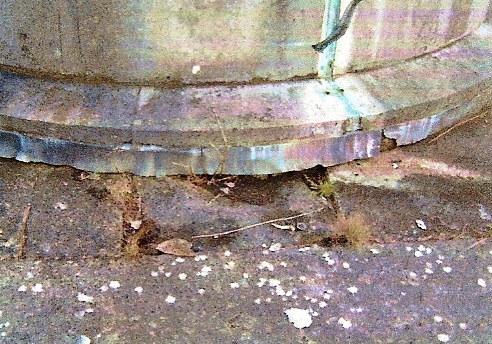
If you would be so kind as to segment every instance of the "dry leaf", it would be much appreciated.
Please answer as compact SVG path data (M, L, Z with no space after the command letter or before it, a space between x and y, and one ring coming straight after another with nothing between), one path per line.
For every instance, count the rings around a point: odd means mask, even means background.
M176 238L171 239L162 242L156 246L156 249L164 253L173 255L178 256L183 256L192 257L196 254L191 250L192 243L184 239Z
M273 226L279 229L286 230L295 231L295 230L294 226L290 225L280 225L273 223L272 222L272 226Z

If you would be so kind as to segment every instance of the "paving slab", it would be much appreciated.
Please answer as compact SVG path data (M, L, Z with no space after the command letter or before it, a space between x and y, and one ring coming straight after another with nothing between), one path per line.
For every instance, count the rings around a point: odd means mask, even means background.
M488 306L492 293L492 247L490 243L469 249L470 242L446 242L421 245L379 245L359 251L312 249L287 249L265 254L261 248L245 251L219 252L215 254L182 259L166 256L130 262L97 260L68 261L21 261L1 264L0 335L3 343L118 343L303 343L468 343L490 343L492 330L492 309ZM290 322L286 312L293 309L300 309L300 319Z

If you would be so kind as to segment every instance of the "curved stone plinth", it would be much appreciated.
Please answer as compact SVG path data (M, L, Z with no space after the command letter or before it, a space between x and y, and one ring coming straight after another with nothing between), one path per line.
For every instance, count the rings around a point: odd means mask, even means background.
M192 86L175 88L93 85L64 81L42 80L3 72L0 76L0 156L59 165L69 165L81 169L99 172L128 172L143 175L222 173L227 174L268 174L308 168L317 165L329 166L352 160L372 157L379 153L383 136L394 140L399 145L412 143L423 139L491 103L492 67L492 30L490 25L484 24L470 36L437 52L393 66L361 73L343 75L332 82L311 80L245 85Z

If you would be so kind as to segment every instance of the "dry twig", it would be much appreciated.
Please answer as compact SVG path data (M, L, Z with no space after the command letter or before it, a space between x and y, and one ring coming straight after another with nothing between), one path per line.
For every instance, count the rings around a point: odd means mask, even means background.
M274 223L280 221L284 221L293 219L298 218L309 215L319 212L325 208L319 208L319 209L284 218L279 218L267 221L246 226L236 229L218 233L207 234L194 236L190 237L193 239L212 237L217 238L217 237L231 234L242 231L259 226Z
M27 234L26 236L27 228L27 223L30 215L31 209L31 204L28 204L25 209L23 215L22 221L20 225L19 226L18 238L17 251L15 255L15 258L19 259L23 257L25 252L24 253L27 242Z
M476 119L484 116L487 113L482 113L478 115L476 115L474 116L461 121L455 124L443 132L432 139L428 142L429 144L434 142L451 131L458 127Z

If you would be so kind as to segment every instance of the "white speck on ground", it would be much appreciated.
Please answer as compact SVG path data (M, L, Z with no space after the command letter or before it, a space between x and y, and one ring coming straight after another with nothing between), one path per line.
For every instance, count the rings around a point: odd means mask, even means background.
M116 290L116 289L120 288L121 284L120 285L119 281L110 281L109 286L111 288Z
M273 265L271 263L264 261L263 261L259 264L258 268L261 270L266 269L270 271L273 271L274 269Z
M198 255L194 257L194 260L197 261L204 261L208 259L208 256L204 255ZM227 250L226 252L228 252Z
M406 249L406 251L410 252L414 249L411 247L407 246Z
M205 289L201 288L200 289L199 288L197 292L199 293L197 294L203 295L205 293Z
M249 274L247 273L243 273L243 277L244 279L248 279L249 278Z
M459 323L459 327L464 330L466 330L468 327L469 326L465 323Z
M319 302L319 307L321 308L325 308L327 305L328 304L324 301L320 301L322 302Z
M348 262L343 262L343 264L342 265L344 269L350 269L350 266Z
M484 279L480 278L477 280L478 285L485 288L486 286L486 281Z
M338 321L338 324L342 325L343 328L348 329L348 328L352 327L352 324L350 320L347 320L342 317L340 317Z
M449 341L450 339L450 337L448 335L444 334L438 334L438 339L440 342L444 342L444 343Z
M57 202L54 206L55 209L65 210L67 209L67 205L61 202Z
M211 272L212 271L211 267L207 266L203 266L201 269L201 271L196 274L199 276L200 276L204 277L208 275L210 271Z
M108 286L104 285L99 288L100 290L100 291L104 292L108 290L109 289Z
M270 279L269 282L269 286L274 287L279 286L280 284L280 280L276 279Z
M299 252L303 252L308 251L312 248L308 246L306 247L299 248Z
M287 315L290 322L293 323L294 327L300 329L308 327L312 324L312 318L308 310L296 308L291 308L283 312Z
M158 277L159 273L156 271L151 271L151 276L154 277Z
M187 274L185 273L180 273L178 276L179 279L181 280L185 280L187 278Z
M139 286L140 287L137 287L133 290L139 294L141 294L143 292L143 288Z
M489 273L492 273L492 266L488 266L487 269Z
M438 323L442 322L443 320L444 319L440 316L437 315L433 317L434 321Z
M307 280L306 276L300 276L299 279L300 281L305 282Z
M42 284L38 283L39 284L35 284L35 286L31 287L32 292L36 293L40 293L43 292L43 288Z
M22 286L19 286L18 290L19 292L23 292L27 291L27 287L24 285L20 285Z
M450 267L443 267L443 271L447 273L450 273L452 270L452 268Z
M179 257L175 259L175 262L180 263L186 262L185 261L185 259L181 257Z
M433 274L433 270L429 269L430 268L426 268L425 271L425 273L429 274Z
M165 300L165 302L169 304L174 304L176 300L176 298L174 296L170 295L168 295Z
M423 253L420 251L415 251L414 255L418 258L423 256Z
M230 286L232 289L236 289L239 288L239 284L236 282L232 282L231 284L230 282Z
M77 300L81 302L92 303L94 302L94 297L86 295L82 293L78 293L77 298Z
M411 278L417 278L417 274L414 272L410 272L409 275Z
M192 68L192 74L196 74L200 71L201 67L198 65L194 65Z
M232 252L231 254L231 251L227 250L224 252L224 256L227 257L231 256Z
M354 294L358 292L358 288L356 287L350 287L346 289L351 293Z
M380 250L376 248L372 248L370 249L371 253L375 254L379 254L380 252Z
M274 252L276 252L280 250L282 246L280 243L274 243L276 244L272 244L269 248L269 251Z
M258 298L254 300L254 303L259 304L261 303L261 299Z
M90 338L84 335L81 335L77 342L77 344L90 344L91 342Z
M234 269L235 265L235 262L234 261L231 261L227 262L227 263L223 265L223 268L226 270L230 270Z
M427 228L427 227L423 220L419 219L415 220L417 227L418 227L423 230L426 230Z

